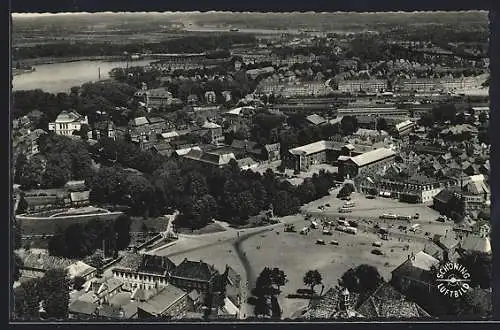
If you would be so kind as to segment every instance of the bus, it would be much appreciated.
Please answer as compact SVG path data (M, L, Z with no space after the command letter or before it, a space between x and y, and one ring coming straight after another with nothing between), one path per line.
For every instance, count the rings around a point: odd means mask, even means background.
M397 218L399 220L411 221L412 219L412 217L408 215L398 215Z
M399 217L397 215L393 214L384 214L380 216L380 219L388 219L395 220Z

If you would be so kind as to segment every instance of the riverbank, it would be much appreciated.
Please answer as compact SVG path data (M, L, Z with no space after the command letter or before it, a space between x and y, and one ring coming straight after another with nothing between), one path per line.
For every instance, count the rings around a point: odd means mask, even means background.
M34 72L35 70L34 68L26 69L21 69L13 68L12 71L12 76L18 76L20 75Z
M113 61L126 61L127 59L123 56L81 56L79 57L60 57L62 58L46 57L29 59L17 60L13 60L13 64L19 62L20 65L28 67L29 66L40 65L53 64L68 63L72 62L89 61L106 61L104 62Z
M115 61L113 57L107 57L102 56L98 57L91 57L91 61L88 57L52 59L63 62L50 64L31 65L37 70L29 74L24 74L13 76L12 85L14 91L39 89L49 93L69 92L71 87L76 86L80 86L85 83L110 78L109 73L112 69L117 67L124 68L132 66L147 66L152 60ZM23 67L28 67L24 62ZM47 61L50 59L46 59L42 61Z

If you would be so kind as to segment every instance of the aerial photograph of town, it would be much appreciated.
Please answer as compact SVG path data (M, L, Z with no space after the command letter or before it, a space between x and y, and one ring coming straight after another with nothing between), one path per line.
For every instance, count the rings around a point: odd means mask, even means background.
M489 55L488 50L489 22L487 11L440 12L320 13L209 12L12 14L11 49L11 209L10 318L12 322L41 321L49 322L130 321L187 322L313 321L489 320L492 316L492 256L490 229Z

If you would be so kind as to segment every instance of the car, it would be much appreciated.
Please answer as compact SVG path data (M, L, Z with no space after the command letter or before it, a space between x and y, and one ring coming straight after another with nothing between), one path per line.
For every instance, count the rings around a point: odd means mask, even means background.
M372 254L377 255L382 255L384 254L381 250L377 249L375 249L371 251Z
M339 242L335 240L333 240L329 243L332 245L334 245L338 246L339 244Z
M382 242L373 242L372 246L377 247L381 247L382 246Z
M374 225L374 229L379 229L380 227L380 225L376 224Z
M443 217L440 217L436 219L436 221L441 222L443 222L444 224L445 220Z
M350 226L356 228L358 227L358 223L357 222L353 220L349 220L348 222Z
M323 230L322 233L324 235L330 235L331 237L332 233L332 232L328 230Z
M429 236L431 234L429 232L425 232L424 236Z
M339 220L346 220L346 218L342 216L341 217L340 215Z
M412 217L415 219L419 219L419 213L417 213Z
M375 199L375 196L373 195L367 195L366 198L369 199Z
M324 207L330 207L330 204L328 203L324 205L326 206Z
M325 244L324 240L320 239L319 238L316 242L317 245L325 245Z

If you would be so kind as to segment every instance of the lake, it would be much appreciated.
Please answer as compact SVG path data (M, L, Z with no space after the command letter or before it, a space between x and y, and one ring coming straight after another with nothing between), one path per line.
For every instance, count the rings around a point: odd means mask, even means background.
M139 60L137 61L116 61L112 62L98 61L84 61L38 65L34 66L36 71L19 75L13 77L12 85L14 91L19 90L23 90L40 89L46 92L54 93L65 92L69 92L70 88L75 86L79 86L87 82L97 81L99 78L98 73L100 67L101 79L105 79L109 78L109 73L113 68L120 67L125 68L127 65L132 66L145 66L152 62L152 60Z

